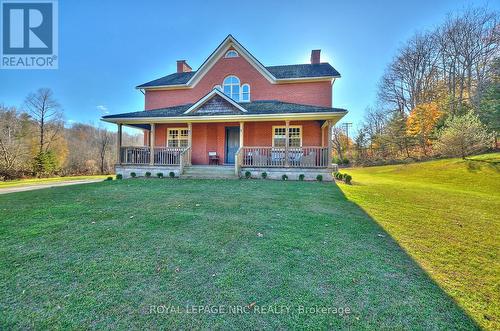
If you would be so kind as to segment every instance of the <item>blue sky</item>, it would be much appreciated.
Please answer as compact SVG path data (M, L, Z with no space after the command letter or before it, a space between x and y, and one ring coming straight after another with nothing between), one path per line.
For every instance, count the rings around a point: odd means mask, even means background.
M195 70L230 32L265 65L308 63L311 49L322 49L322 60L329 62L343 75L334 86L334 107L347 108L350 112L345 121L357 123L362 119L365 108L375 102L377 84L384 70L402 43L417 30L429 29L443 21L447 13L471 6L487 5L491 9L500 9L500 2L448 0L392 1L220 1L83 1L59 0L59 70L0 70L0 104L19 107L28 93L42 87L52 88L58 101L63 105L66 121L99 124L99 117L106 113L118 113L142 110L144 105L143 93L133 88L139 84L176 71L177 59L186 59Z

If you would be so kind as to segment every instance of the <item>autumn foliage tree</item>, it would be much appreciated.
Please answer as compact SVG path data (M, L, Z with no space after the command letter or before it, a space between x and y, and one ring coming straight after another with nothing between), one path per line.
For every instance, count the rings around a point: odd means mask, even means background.
M410 136L415 137L421 147L423 154L427 156L428 154L428 149L431 144L430 138L435 128L436 123L438 122L442 115L437 104L433 102L418 105L411 111L407 121L407 131Z

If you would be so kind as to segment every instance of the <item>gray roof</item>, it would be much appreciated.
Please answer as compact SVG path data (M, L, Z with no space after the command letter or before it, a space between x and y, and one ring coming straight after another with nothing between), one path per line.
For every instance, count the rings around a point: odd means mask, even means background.
M323 107L299 104L270 100L263 100L244 103L238 103L248 112L242 112L241 115L272 114L295 113L310 113L333 112L337 112L342 113L348 111L340 108ZM194 104L186 104L177 106L151 110L126 113L103 116L103 119L123 118L166 117L172 117L183 116L187 117L198 116L202 116L207 114L194 112L187 114L183 113ZM227 113L221 113L221 115L227 115Z
M318 64L299 64L291 65L269 66L266 68L272 75L278 79L303 78L318 77L340 77L340 73L328 63L322 63ZM174 73L140 85L136 88L142 88L160 86L164 86L186 84L197 71L190 71L192 72Z

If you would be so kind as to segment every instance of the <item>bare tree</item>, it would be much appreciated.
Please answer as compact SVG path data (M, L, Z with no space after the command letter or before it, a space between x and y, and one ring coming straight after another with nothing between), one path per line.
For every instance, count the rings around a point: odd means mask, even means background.
M29 135L29 130L31 123L26 115L18 112L15 108L6 108L0 105L0 177L10 177L14 176L21 171L26 170L26 166L29 156L29 150L27 142Z
M112 143L112 133L110 132L106 129L99 129L97 142L98 146L100 161L100 168L101 174L104 174L105 170L105 164L106 156Z
M467 9L462 15L449 15L446 21L436 32L440 55L440 70L443 78L446 82L450 98L451 96L450 111L453 116L456 110L461 111L464 101L470 101L475 92L489 76L491 64L494 58L499 56L500 30L498 12L490 12L483 8Z
M345 143L346 138L343 129L340 127L336 126L332 128L332 140L333 146L340 160L343 160L343 150Z
M58 135L63 127L62 114L61 107L54 98L52 90L45 88L41 88L35 93L30 93L25 100L25 109L31 117L36 123L38 128L39 140L38 147L40 153L47 151L52 143L56 140Z
M398 54L391 63L382 78L379 88L379 98L392 109L404 114L409 112L418 104L427 101L433 97L438 80L437 69L438 52L435 46L434 35L430 33L417 33L399 50Z

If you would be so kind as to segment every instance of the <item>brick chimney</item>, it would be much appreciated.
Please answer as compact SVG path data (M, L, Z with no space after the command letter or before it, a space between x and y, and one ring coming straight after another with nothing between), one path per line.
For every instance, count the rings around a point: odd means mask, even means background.
M320 62L320 56L321 50L319 49L317 50L313 50L311 51L311 55L310 60L311 64L319 64Z
M187 72L191 72L192 70L192 68L187 64L186 60L178 60L177 63L177 73Z

